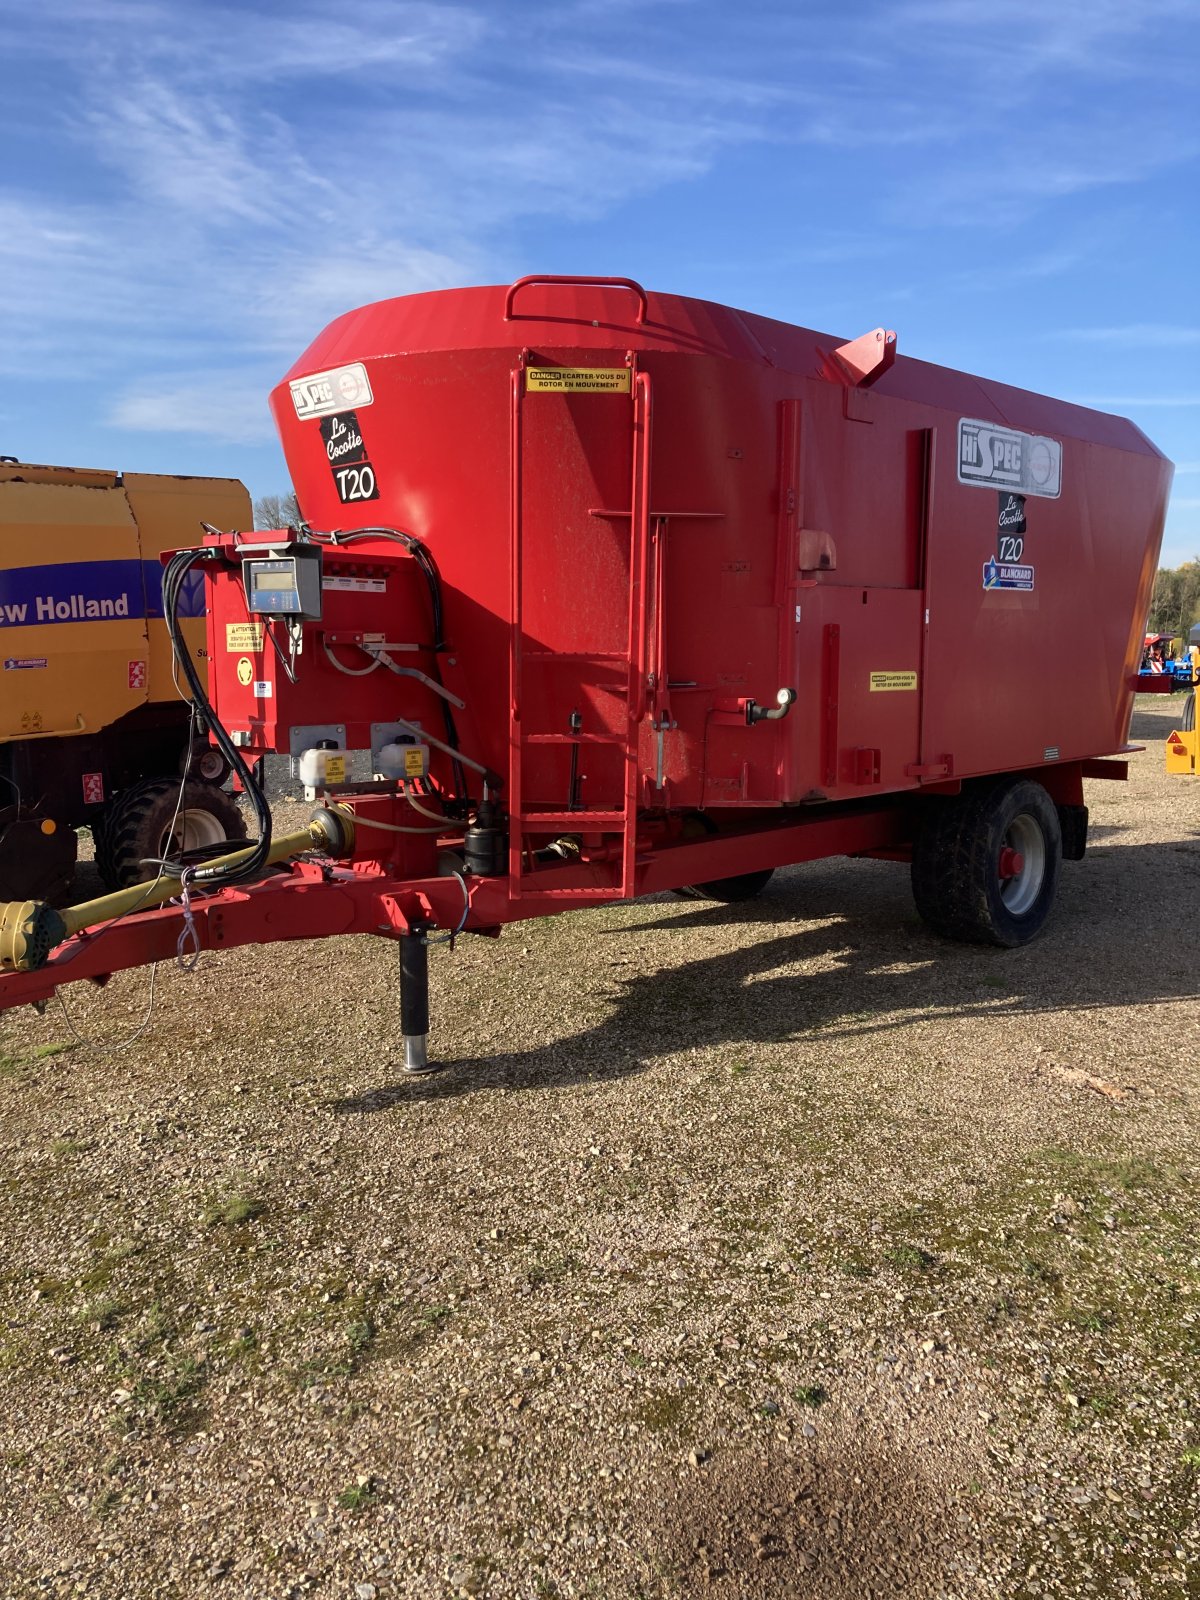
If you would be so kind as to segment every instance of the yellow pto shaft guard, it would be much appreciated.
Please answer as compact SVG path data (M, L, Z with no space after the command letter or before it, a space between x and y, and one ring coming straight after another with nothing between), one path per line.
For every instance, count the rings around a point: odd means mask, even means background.
M181 893L182 879L173 876L135 885L68 908L57 909L39 901L11 902L0 906L0 971L35 971L44 965L53 949L69 936L128 914L160 906ZM350 809L339 806L319 809L304 828L273 838L264 865L272 865L307 851L317 850L341 859L351 854L354 840L354 819ZM208 867L235 865L248 859L254 846L248 846L204 864Z

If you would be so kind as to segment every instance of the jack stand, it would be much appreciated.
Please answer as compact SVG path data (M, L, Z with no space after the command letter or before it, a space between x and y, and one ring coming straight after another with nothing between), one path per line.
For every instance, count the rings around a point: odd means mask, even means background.
M427 1052L429 1021L428 943L423 928L418 927L400 937L401 1001L401 1024L404 1052L403 1071L410 1075L425 1075L439 1070L438 1065L429 1063Z

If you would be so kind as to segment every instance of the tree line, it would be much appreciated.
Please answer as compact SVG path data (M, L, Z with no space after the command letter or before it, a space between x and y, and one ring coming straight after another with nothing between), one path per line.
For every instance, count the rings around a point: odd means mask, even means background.
M1157 572L1146 631L1166 634L1186 640L1190 628L1200 620L1200 556L1173 569L1163 568Z

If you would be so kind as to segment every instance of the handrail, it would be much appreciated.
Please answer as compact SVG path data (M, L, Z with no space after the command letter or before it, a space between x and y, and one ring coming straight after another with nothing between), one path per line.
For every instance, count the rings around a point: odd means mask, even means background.
M621 277L599 277L568 275L549 275L533 274L516 279L508 288L505 301L504 320L518 320L512 306L518 291L524 287L534 284L565 285L626 288L636 295L639 303L636 321L639 325L645 323L648 313L648 299L646 291L635 279Z

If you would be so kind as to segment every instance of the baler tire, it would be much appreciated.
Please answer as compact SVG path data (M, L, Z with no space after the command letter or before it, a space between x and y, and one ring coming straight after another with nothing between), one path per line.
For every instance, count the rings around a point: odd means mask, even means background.
M179 848L178 835L181 827L185 849L229 839L234 849L247 835L245 820L234 799L212 784L190 779L184 783L181 804L179 779L152 779L123 792L105 813L103 826L96 834L96 867L109 890L155 879L159 869L148 862L169 853L173 836ZM170 832L175 821L175 835Z
M727 904L743 903L754 898L763 891L773 876L775 869L764 869L695 885L683 886L674 891L679 897L714 901Z
M1196 727L1196 690L1193 688L1186 697L1182 710L1181 723L1181 732L1193 732Z
M1057 809L1044 787L1030 780L1008 779L948 799L925 802L930 808L916 836L911 867L912 886L918 912L934 932L947 939L1016 948L1031 941L1042 931L1055 897L1061 863L1061 830ZM1001 852L1007 847L1023 855L1023 865L1013 878L1001 877Z

